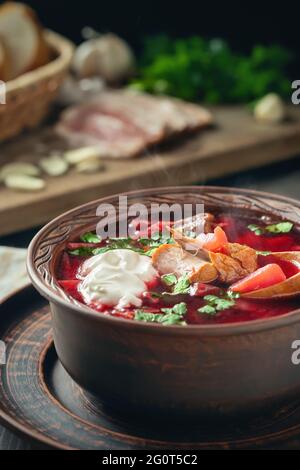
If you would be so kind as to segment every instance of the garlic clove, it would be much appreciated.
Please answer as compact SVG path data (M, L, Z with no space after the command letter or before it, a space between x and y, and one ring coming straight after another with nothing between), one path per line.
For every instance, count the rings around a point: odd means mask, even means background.
M65 159L58 155L55 155L41 159L39 163L42 170L50 176L58 176L62 175L66 173L69 167L68 163Z
M5 186L11 189L19 190L24 191L39 191L45 188L46 185L43 179L32 176L22 174L14 173L16 174L11 173L5 177L4 182Z
M82 173L92 173L102 171L106 168L105 167L104 163L100 160L95 158L90 158L77 163L75 167L77 172Z
M77 149L68 151L63 154L64 159L70 164L75 165L85 160L86 160L94 158L98 158L102 155L101 154L100 150L96 147L95 147L89 146L91 147L84 147Z
M258 101L254 109L254 115L256 120L261 122L268 123L276 123L280 122L284 120L286 116L286 108L285 104L278 94L270 93Z
M30 163L22 162L12 162L14 163L10 163L3 165L0 169L0 180L2 181L8 176L11 174L18 174L30 176L38 176L40 173L40 169L35 165Z

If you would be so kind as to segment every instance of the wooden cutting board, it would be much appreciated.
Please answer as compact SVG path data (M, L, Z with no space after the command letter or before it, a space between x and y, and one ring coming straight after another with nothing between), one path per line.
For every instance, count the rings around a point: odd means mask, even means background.
M204 184L210 179L275 162L300 154L300 108L293 106L290 111L290 118L287 122L276 125L264 125L256 123L248 110L243 107L223 107L212 109L215 119L215 126L211 128L160 149L153 150L144 156L130 160L106 161L106 171L89 175L78 174L72 171L59 178L47 178L47 188L39 193L15 192L0 186L0 236L42 224L68 209L97 198L115 193L148 187L195 183ZM0 164L14 160L35 161L42 155L48 155L51 150L63 148L65 144L54 135L51 128L46 127L33 133L21 136L13 141L1 146Z

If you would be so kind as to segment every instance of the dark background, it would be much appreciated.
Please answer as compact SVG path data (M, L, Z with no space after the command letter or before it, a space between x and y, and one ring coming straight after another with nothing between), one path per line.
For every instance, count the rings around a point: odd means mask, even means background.
M178 2L146 0L135 1L97 0L68 1L56 0L30 0L26 2L35 9L44 25L65 35L77 43L81 40L80 32L83 26L88 25L101 32L113 31L126 39L139 51L142 36L162 32L167 33L173 36L182 36L197 34L207 37L218 37L226 39L236 51L247 52L255 43L271 44L275 43L285 46L294 52L295 59L294 65L290 70L291 78L295 79L300 77L300 2L256 2L234 2L223 1L217 2L212 0L198 1L183 0Z

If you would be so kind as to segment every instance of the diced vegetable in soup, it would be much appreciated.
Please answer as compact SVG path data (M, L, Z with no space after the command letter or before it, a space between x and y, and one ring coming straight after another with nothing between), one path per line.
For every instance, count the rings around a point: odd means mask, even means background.
M60 258L57 268L57 281L67 294L103 315L110 315L127 319L164 325L192 325L242 322L273 317L290 312L300 307L300 234L290 221L273 221L267 224L264 217L255 221L226 214L221 215L208 213L193 219L183 220L179 229L177 223L149 225L136 233L134 238L115 238L102 240L93 232L83 233L80 238L69 243ZM197 230L201 223L202 233Z

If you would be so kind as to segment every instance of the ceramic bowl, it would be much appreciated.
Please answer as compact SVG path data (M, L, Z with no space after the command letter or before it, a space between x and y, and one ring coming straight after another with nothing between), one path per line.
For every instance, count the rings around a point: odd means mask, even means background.
M60 361L74 380L103 406L117 413L128 413L143 417L174 419L230 416L234 413L247 414L275 407L297 397L300 389L300 369L291 363L292 342L300 337L300 309L283 316L234 324L187 326L165 326L122 319L98 313L70 298L58 285L55 278L55 270L58 258L66 243L75 239L81 231L94 229L99 219L96 215L96 209L100 203L118 204L118 194L85 204L61 215L40 230L30 244L28 255L28 270L33 284L42 295L49 300L52 314L54 342ZM152 203L205 203L205 210L230 212L239 217L265 214L289 220L296 224L300 224L300 205L298 201L277 195L233 188L192 186L188 187L157 188L128 193L128 204L142 202L148 206Z

